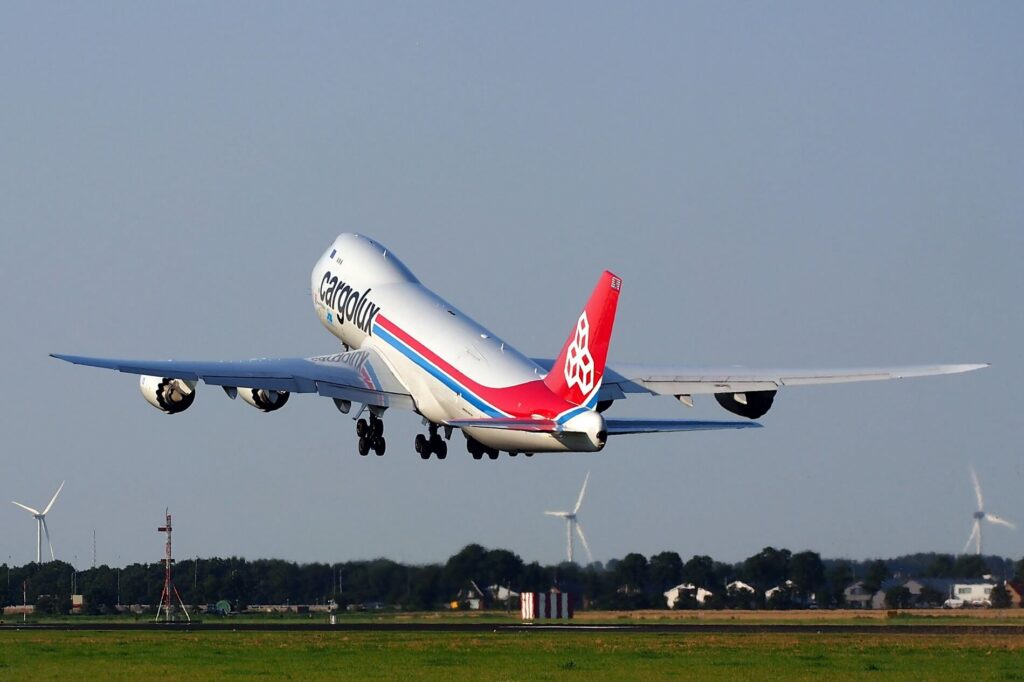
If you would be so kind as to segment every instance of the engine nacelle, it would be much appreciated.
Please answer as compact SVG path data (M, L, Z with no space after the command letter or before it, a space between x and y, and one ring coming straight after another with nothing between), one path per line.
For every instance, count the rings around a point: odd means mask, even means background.
M743 393L716 393L715 398L722 407L735 414L752 419L759 418L769 411L772 405L776 391L771 389L764 391L751 391Z
M281 408L289 399L290 393L286 391L278 391L262 389L238 388L237 393L244 401L260 410L264 412L271 412Z
M196 383L188 380L142 375L140 379L140 391L147 402L164 413L173 414L181 412L189 408L194 401Z

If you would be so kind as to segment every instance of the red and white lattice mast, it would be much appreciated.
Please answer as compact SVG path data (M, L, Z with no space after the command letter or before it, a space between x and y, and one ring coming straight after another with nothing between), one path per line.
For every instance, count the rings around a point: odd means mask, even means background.
M165 622L174 622L173 609L173 597L176 597L189 623L191 619L177 589L172 583L172 520L169 509L165 509L165 525L157 530L166 534L165 557L165 578L155 622L160 622L160 612L164 612Z

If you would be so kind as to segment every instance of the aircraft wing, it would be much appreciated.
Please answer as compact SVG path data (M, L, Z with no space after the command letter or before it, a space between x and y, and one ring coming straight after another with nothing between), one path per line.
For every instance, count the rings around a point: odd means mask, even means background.
M966 372L990 366L986 363L850 368L798 369L777 368L757 369L738 366L717 367L663 366L639 364L611 363L606 367L599 399L623 399L630 393L644 393L671 396L776 390L783 387L910 378ZM549 370L552 364L551 359L533 359L542 368Z
M606 423L608 435L619 435L645 433L692 431L733 429L762 428L760 423L748 421L708 421L665 419L626 419L606 418Z
M658 395L686 395L776 390L783 387L884 380L960 373L987 367L987 364L961 364L852 368L802 369L751 369L737 366L716 368L657 366L630 364L618 364L610 367L604 378L604 384L614 384L624 393L650 393Z
M237 361L126 360L55 354L50 356L75 364L111 369L126 373L205 382L211 385L304 393L316 393L322 396L352 401L375 406L414 409L414 403L409 393L379 354L372 350L357 350L307 358L256 359Z

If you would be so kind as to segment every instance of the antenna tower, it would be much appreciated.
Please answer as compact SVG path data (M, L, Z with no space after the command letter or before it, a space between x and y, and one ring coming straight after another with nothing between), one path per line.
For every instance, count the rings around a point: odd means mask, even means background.
M172 519L169 509L165 509L165 526L159 527L158 531L166 534L165 555L165 578L155 622L160 622L160 612L164 611L164 620L168 623L174 622L173 605L173 600L175 596L186 618L190 623L191 619L177 589L174 585L172 579Z

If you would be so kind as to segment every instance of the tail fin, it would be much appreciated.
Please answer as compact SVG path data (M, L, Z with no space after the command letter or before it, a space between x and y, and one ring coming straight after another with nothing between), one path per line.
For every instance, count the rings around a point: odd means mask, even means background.
M592 405L600 388L617 307L622 280L606 270L598 282L576 324L544 382L549 389L561 397L578 405Z

